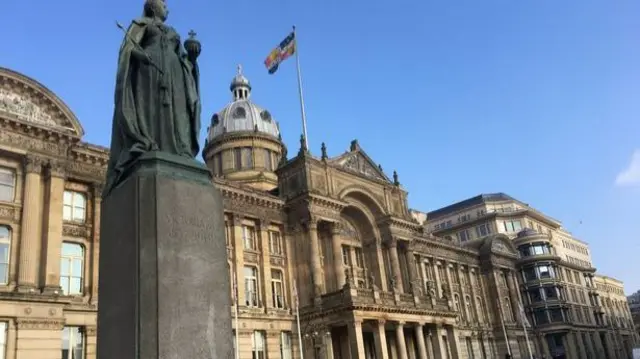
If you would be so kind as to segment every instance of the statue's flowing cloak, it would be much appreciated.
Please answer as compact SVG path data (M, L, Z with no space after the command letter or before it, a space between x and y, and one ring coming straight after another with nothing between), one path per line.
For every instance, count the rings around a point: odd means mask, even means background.
M116 81L110 157L108 164L106 181L103 196L106 197L126 176L128 171L140 156L146 152L160 150L153 136L148 124L140 120L136 108L136 98L132 81L132 72L137 67L132 65L132 52L139 49L148 26L152 24L154 19L143 17L133 21L129 28L120 48ZM180 59L185 87L185 95L189 112L191 156L195 157L199 151L198 140L200 129L200 118L201 106L199 92L199 69L197 63L189 61L179 45L176 51ZM153 125L162 126L162 122ZM157 106L162 106L162 103L158 102Z

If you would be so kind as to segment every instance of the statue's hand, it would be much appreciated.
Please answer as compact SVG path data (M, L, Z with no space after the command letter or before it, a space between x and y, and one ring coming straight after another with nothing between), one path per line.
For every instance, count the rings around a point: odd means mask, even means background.
M132 50L132 56L137 60L142 63L146 65L148 65L152 62L151 59L148 54L136 48L135 48L133 49Z

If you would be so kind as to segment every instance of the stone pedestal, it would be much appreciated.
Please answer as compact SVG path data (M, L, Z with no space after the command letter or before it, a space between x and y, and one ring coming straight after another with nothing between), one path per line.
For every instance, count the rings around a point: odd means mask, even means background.
M230 284L224 229L222 198L210 181L209 169L194 160L161 153L147 153L141 157L126 180L103 200L101 216L101 232L99 274L98 359L227 359L233 357L233 343L231 321Z

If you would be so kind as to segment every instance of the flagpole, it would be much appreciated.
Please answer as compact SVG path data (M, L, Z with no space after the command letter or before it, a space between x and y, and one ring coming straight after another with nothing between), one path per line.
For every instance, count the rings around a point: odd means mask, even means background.
M498 303L500 307L499 310L500 318L504 336L505 338L505 345L506 343L508 353L511 358L512 355L511 350L509 342L505 325L503 315L503 311L501 302L498 299Z
M533 356L531 347L530 342L528 337L527 326L529 324L524 311L524 306L523 308L522 302L519 302L519 310L523 327L525 338L525 340L527 344L527 348L529 356L530 359L533 359Z
M235 355L235 359L239 359L239 318L238 297L238 289L237 278L237 274L234 270L234 291L235 313L235 320L236 336Z
M304 358L303 344L302 337L299 312L299 301L296 284L294 279L293 284L293 288L295 304L296 315L296 319L298 330L299 349L300 355L300 359Z
M299 52L297 40L296 28L294 24L293 29L295 45L295 52L296 62L297 76L298 88L301 110L303 133L305 144L306 149L308 149L307 124L305 110L303 94L302 87L302 80L300 67Z

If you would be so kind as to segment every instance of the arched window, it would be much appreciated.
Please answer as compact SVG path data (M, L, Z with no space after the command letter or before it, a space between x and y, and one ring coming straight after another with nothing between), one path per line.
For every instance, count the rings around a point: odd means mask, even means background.
M233 114L233 118L236 119L241 119L246 118L246 110L242 107L238 107L234 110Z
M480 296L477 296L476 299L476 305L477 315L476 313L479 322L483 322L484 320L482 302L482 300Z
M466 296L465 297L465 303L468 319L469 322L475 322L476 320L475 314L473 309L472 306L470 297L468 295Z
M84 257L84 249L82 245L75 243L67 242L63 242L62 246L61 255L60 280L60 285L62 289L63 295L81 295L83 292Z
M8 284L9 268L10 259L11 243L11 231L9 227L4 225L0 225L0 284Z
M458 294L454 294L453 298L454 300L454 307L455 311L460 312L460 307L459 298Z

